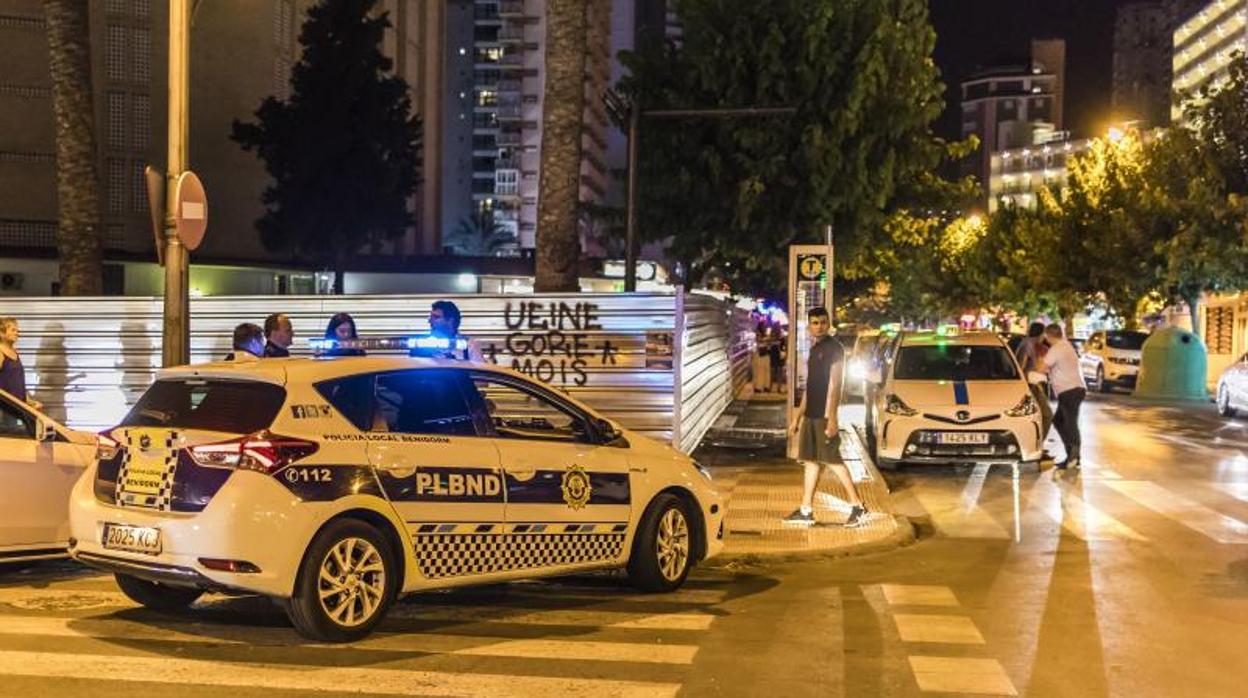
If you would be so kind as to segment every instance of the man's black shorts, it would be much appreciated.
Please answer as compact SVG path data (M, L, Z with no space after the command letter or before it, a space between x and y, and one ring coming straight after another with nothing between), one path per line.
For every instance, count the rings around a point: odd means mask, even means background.
M840 433L830 438L825 433L827 426L827 419L820 418L816 419L803 417L798 437L798 460L825 463L839 463L843 462L840 455Z

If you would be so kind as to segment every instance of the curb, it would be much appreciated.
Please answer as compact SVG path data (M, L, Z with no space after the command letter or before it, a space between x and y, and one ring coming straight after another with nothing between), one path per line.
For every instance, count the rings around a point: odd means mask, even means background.
M772 552L745 552L741 553L723 552L704 564L708 566L742 567L766 563L770 564L794 561L833 560L892 551L913 544L918 538L913 522L905 515L892 513L895 530L885 538L842 546L804 550L787 550ZM869 472L873 481L880 483L887 497L891 498L891 491L879 470L869 456L856 426L844 430L863 465Z

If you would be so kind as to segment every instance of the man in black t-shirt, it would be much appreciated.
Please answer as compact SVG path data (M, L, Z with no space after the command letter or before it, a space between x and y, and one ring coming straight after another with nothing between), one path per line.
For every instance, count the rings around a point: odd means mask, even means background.
M829 334L831 322L828 312L823 308L812 308L808 314L808 330L812 343L808 357L806 388L789 432L798 437L798 459L805 467L803 497L800 507L782 520L785 524L810 526L816 523L813 513L813 499L822 466L831 469L843 485L852 507L845 526L855 526L862 522L866 514L866 509L856 490L851 474L841 459L839 451L840 440L838 414L844 356L844 350L835 336Z

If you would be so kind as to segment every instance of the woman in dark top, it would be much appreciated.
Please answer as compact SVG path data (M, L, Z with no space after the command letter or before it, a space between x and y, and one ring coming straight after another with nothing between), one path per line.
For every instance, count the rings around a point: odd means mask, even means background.
M28 397L23 366L15 345L20 335L18 324L16 318L1 318L0 323L0 388L6 391L18 399L37 407L38 403Z
M359 339L353 318L347 313L343 312L331 317L325 333L325 338L341 341ZM365 356L365 350L356 348L335 348L323 352L322 356Z

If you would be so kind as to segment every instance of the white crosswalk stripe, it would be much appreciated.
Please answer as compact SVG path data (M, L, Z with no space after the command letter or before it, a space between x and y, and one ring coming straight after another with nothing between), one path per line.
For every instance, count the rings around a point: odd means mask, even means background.
M99 655L0 650L0 673L16 676L52 678L74 678L94 680L258 688L339 693L363 693L400 696L467 696L480 697L528 695L591 695L604 698L645 698L676 695L679 685L576 677L563 678L371 668L282 666L161 657Z
M695 640L718 616L708 608L726 595L721 589L687 589L671 595L642 595L608 587L513 584L501 594L438 594L397 604L381 630L358 642L335 645L308 644L289 627L219 621L221 614L249 601L209 595L182 619L155 622L115 613L135 608L123 594L104 588L0 588L0 677L73 678L108 681L392 695L507 696L521 695L672 696L699 652ZM384 654L386 663L358 667L311 665L327 649L342 657ZM309 666L264 662L264 657L307 648ZM546 611L525 605L530 598L536 604L556 606ZM250 647L271 647L270 654L249 652ZM246 660L219 661L243 651ZM177 656L163 656L170 645L178 648ZM675 606L671 611L655 603L665 600Z
M1221 543L1234 544L1248 544L1248 524L1210 509L1179 494L1149 481L1104 481L1105 485L1163 516Z

